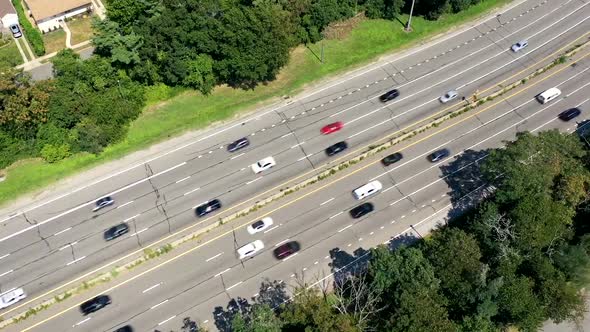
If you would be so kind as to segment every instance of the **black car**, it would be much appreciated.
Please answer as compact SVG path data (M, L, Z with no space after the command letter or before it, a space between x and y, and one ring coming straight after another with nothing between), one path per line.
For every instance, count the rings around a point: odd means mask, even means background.
M85 315L92 313L101 309L112 302L108 295L100 295L96 297L85 302L80 305L81 312Z
M334 155L348 148L346 141L341 141L329 147L325 150L327 155L330 156Z
M565 121L569 121L578 116L581 114L581 110L577 108L572 108L562 112L557 116L562 120Z
M18 25L16 24L9 26L11 32L12 32L14 38L18 38L22 36L22 33Z
M380 96L379 98L381 102L387 102L392 100L396 98L400 95L398 90L396 89L394 89Z
M112 240L121 236L124 234L128 233L129 229L129 227L126 223L122 223L108 229L108 230L104 232L104 238L107 242L108 241Z
M364 203L350 210L350 213L351 217L356 219L361 217L373 211L375 206L371 203Z
M205 203L201 205L196 208L196 214L198 217L202 217L212 212L221 208L221 204L219 200L215 199L213 200Z
M107 196L97 200L95 203L95 207L92 212L97 211L107 206L114 204L114 200L109 196Z
M131 326L130 325L126 325L114 331L115 332L133 332L133 330Z
M295 241L291 241L284 244L278 247L273 251L275 258L279 259L283 259L292 255L300 250L300 245L299 243Z
M241 138L233 142L228 145L227 150L229 152L234 152L243 148L249 146L250 142L249 141L246 137L242 138Z
M395 163L399 161L403 158L403 155L400 153L398 152L384 157L381 161L384 166L388 166Z
M448 149L444 148L445 149L442 149L435 151L429 155L428 156L428 160L431 162L436 162L441 160L449 156L450 155L450 151Z

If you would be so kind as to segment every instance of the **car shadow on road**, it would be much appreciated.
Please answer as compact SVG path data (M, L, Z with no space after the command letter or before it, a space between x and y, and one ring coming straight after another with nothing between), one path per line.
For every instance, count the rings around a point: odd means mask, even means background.
M256 297L252 297L250 301L247 299L240 297L230 299L225 309L221 306L214 307L213 316L215 320L215 325L220 332L228 332L232 331L232 319L240 312L244 317L248 316L254 304L266 304L271 308L280 310L280 305L288 301L289 297L287 293L287 284L281 281L265 279L262 282L258 293Z
M487 192L486 182L481 171L481 167L490 151L490 149L477 151L473 150L466 150L455 159L448 164L440 167L444 180L450 188L449 192L447 193L451 200L452 206L448 214L449 219L453 219L478 203L484 198Z

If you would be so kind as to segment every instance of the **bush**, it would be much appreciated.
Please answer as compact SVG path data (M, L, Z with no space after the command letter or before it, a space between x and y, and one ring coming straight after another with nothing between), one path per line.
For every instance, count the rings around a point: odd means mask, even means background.
M71 155L70 148L69 144L62 144L57 146L50 144L45 144L41 151L41 155L45 161L49 163L53 163L59 161L68 157Z
M45 48L43 40L40 31L35 28L28 20L21 2L20 0L11 0L17 12L19 18L19 22L25 34L27 39L30 43L33 48L34 53L38 56L41 56L45 54Z

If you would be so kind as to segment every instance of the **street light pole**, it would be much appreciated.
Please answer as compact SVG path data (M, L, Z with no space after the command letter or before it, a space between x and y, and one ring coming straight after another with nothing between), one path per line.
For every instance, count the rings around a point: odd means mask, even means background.
M411 21L414 7L415 1L416 0L412 0L411 8L410 10L409 19L406 26L405 30L408 32L410 32L412 30L411 27Z

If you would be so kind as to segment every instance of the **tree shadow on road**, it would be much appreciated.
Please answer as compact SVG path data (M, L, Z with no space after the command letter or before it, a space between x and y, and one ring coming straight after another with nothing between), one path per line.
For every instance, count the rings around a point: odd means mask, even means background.
M462 214L465 210L474 206L479 203L486 193L486 182L481 171L481 167L490 150L487 149L478 151L472 150L466 150L454 160L447 165L441 166L442 175L450 189L448 193L452 203L452 207L447 216L452 219Z
M352 255L345 251L338 248L334 248L330 250L329 254L332 261L329 265L334 276L334 281L337 282L340 280L347 278L351 271L357 271L366 267L369 259L369 251L360 247L353 251Z
M280 305L286 302L290 298L287 294L286 283L281 281L276 280L264 279L261 284L260 289L256 297L251 298L251 302L244 298L239 297L230 299L225 309L221 305L214 308L213 314L215 321L215 325L220 332L232 332L232 321L237 314L240 313L244 316L249 315L253 305L258 305L263 304L267 305L271 308L280 308Z
M395 250L401 246L409 246L413 244L418 240L420 239L420 238L412 233L408 232L401 234L398 236L390 238L392 239L388 242L387 247L391 250Z

